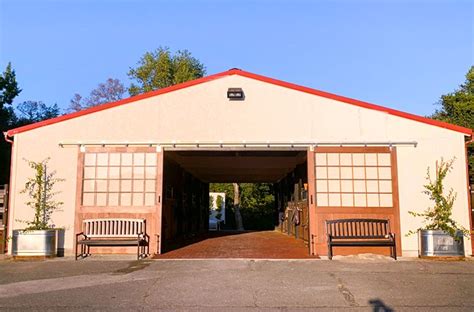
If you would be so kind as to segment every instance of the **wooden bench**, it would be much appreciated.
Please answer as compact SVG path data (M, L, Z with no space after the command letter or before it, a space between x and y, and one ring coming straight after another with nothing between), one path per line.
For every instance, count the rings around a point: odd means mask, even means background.
M137 246L137 259L143 258L149 255L149 236L146 232L146 219L88 219L83 221L82 228L82 232L76 234L75 259L84 258L91 255L90 250L91 246L96 247ZM78 253L79 245L82 252Z
M390 256L396 260L396 247L395 234L390 231L389 220L373 219L339 219L337 220L326 220L326 225L328 252L328 258L332 259L333 254L332 250L333 246L340 246L349 247L353 246L368 247L390 247Z

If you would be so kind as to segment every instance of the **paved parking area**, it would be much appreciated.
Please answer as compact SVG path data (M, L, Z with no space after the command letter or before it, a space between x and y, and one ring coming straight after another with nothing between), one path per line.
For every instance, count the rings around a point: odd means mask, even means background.
M174 249L154 258L159 259L190 259L213 258L228 258L267 259L302 259L315 258L309 255L309 250L303 241L277 231L263 231L247 232L225 231L212 231L204 235L196 237L183 242L183 246L173 246Z
M99 257L93 257L80 261L61 259L38 262L26 262L0 261L0 310L9 311L187 311L364 311L474 311L474 261L442 262L411 260L392 261L378 258L342 258L338 260L231 260L227 259L209 260L147 260L141 261L125 260L110 260Z

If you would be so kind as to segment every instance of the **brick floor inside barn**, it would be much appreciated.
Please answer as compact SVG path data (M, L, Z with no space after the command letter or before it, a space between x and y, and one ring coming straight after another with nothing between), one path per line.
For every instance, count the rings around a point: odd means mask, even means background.
M236 232L228 231L216 231L200 236L195 237L169 245L168 251L154 257L156 259L181 259L214 258L242 258L265 259L302 259L317 258L309 255L308 248L303 241L279 232L275 231Z

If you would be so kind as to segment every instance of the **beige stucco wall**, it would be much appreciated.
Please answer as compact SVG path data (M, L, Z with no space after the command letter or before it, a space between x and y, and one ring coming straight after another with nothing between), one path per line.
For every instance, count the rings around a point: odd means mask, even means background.
M409 210L421 211L431 203L422 192L427 166L434 167L436 161L443 157L447 159L457 157L453 171L447 178L449 187L453 187L458 194L454 209L454 216L464 227L469 227L464 144L464 135L457 132L332 100L235 75L202 84L47 126L15 135L12 180L10 229L21 228L21 224L14 220L31 218L31 211L24 206L25 196L19 193L31 172L23 158L37 161L51 156L50 165L58 172L58 176L67 179L60 185L62 193L58 197L65 203L63 211L54 215L55 224L66 228L66 249L72 249L78 147L59 148L59 142L142 142L146 141L181 142L209 141L213 142L252 141L266 142L315 141L359 142L364 141L418 141L418 147L398 146L398 171L402 235L421 224L408 214ZM402 237L403 256L417 255L417 237ZM243 87L246 96L245 101L229 101L225 95L228 87ZM471 254L470 241L465 241L466 253Z

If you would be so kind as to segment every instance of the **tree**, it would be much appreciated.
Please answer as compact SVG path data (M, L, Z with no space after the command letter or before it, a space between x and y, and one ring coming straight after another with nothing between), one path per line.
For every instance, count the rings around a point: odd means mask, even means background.
M167 47L160 47L154 51L147 52L142 56L137 64L137 68L130 68L128 75L131 79L136 81L136 83L132 83L128 91L132 96L142 93L163 88L205 76L205 67L199 60L193 57L189 51L185 50L179 50L173 55Z
M28 164L35 172L34 177L28 179L21 193L27 193L29 197L29 201L26 202L27 206L31 207L35 213L32 221L24 221L27 225L26 230L44 230L54 228L54 226L51 222L51 217L54 211L59 210L63 202L54 200L54 198L59 192L54 192L54 187L57 182L65 181L64 179L56 178L56 171L48 172L48 164L49 158L39 162L30 161L26 160Z
M13 103L13 99L20 94L21 90L18 86L15 72L12 68L11 63L8 64L5 70L0 76L0 129L2 132L5 131L13 125L14 113L13 109L10 105Z
M11 105L15 97L18 96L21 91L16 81L16 76L15 72L12 68L9 62L4 72L0 77L0 109L3 109L4 105L7 104Z
M242 218L240 211L240 187L238 183L233 183L234 197L234 211L235 215L236 229L240 231L244 230Z
M438 104L441 106L431 117L431 118L459 125L467 128L474 129L474 66L471 67L466 75L466 81L455 91L442 96ZM468 147L469 167L470 182L474 184L474 145L471 143Z
M222 216L222 209L224 204L224 200L222 196L221 195L217 195L216 200L216 219L220 220Z
M19 104L16 109L20 113L16 115L16 126L19 126L40 121L56 117L60 115L60 109L57 104L49 106L40 101L26 101Z
M266 230L273 229L275 225L275 199L272 184L268 183L238 183L238 187L239 196L236 196L234 189L235 183L210 183L210 192L224 192L226 195L225 199L226 205L229 209L226 209L226 226L238 228L236 213L236 207L241 217L242 223L247 230ZM235 198L239 198L239 204L235 205Z
M455 221L452 217L452 209L457 195L452 188L445 195L444 188L444 181L448 173L452 170L453 166L454 158L448 162L441 159L439 165L437 161L436 176L434 180L431 178L430 169L428 166L426 178L427 182L424 186L425 190L422 192L428 196L434 202L434 206L427 209L421 213L410 211L409 212L412 216L424 218L424 225L415 231L409 231L408 235L414 234L421 230L442 230L450 234L451 236L456 238L457 231L461 231L464 235L468 235L469 231Z
M124 86L122 82L117 79L109 78L103 83L99 83L97 87L91 91L88 97L83 98L80 94L76 93L71 100L69 106L68 111L72 112L77 111L103 104L111 102L117 101L123 98L126 91Z
M12 127L14 127L14 122L15 116L13 108L11 105L15 97L19 95L21 91L16 80L16 76L15 72L12 68L11 63L8 64L5 70L0 76L0 134ZM2 138L0 141L0 184L5 184L9 182L10 161L11 145Z

